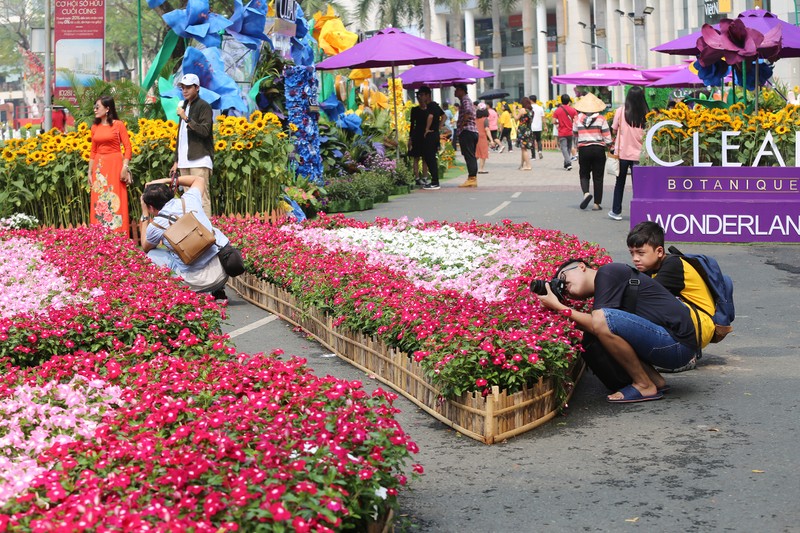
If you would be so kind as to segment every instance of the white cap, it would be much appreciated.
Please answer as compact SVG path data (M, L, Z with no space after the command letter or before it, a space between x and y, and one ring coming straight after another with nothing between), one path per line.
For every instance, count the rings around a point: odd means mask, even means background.
M190 86L195 85L199 87L200 83L198 76L195 74L185 74L180 80L178 84L180 86Z

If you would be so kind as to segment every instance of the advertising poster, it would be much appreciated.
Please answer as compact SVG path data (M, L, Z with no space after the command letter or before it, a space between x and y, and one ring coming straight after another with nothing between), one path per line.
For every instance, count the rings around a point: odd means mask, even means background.
M54 38L55 42L55 84L53 94L55 99L66 99L76 102L70 79L71 75L76 82L85 85L98 78L104 79L105 0L55 0Z

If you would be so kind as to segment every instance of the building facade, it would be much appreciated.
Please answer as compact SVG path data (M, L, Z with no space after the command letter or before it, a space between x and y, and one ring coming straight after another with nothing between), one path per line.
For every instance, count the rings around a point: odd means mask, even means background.
M435 6L432 24L432 39L478 55L474 65L492 72L495 60L500 62L500 87L514 99L526 95L536 94L545 99L569 91L571 87L550 85L550 76L590 69L605 63L621 62L648 68L677 64L687 58L650 51L653 47L699 30L704 23L715 23L724 17L734 18L743 11L759 7L767 10L789 23L795 23L797 2L786 0L534 0L517 1L514 11L500 13L498 30L502 39L499 57L493 51L493 25L491 13L481 13L475 0L470 0L457 17L449 9ZM774 78L790 88L800 84L800 59L781 59L776 64ZM495 85L491 79L479 81L471 90L473 96ZM621 101L621 90L616 90L613 99Z

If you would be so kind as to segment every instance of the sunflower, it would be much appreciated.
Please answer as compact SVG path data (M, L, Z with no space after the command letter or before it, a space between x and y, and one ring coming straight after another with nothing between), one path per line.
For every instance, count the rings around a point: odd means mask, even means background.
M243 142L239 141L235 141L237 142L233 143L233 149L237 151L239 151L243 150L245 146Z
M2 154L2 158L8 162L9 162L15 159L16 157L15 153L11 150L7 148L3 150Z
M786 126L781 124L775 128L775 133L779 135L783 135L789 132L789 130Z
M227 142L224 140L218 140L215 144L214 148L216 152L217 151L221 151L225 150L227 146Z

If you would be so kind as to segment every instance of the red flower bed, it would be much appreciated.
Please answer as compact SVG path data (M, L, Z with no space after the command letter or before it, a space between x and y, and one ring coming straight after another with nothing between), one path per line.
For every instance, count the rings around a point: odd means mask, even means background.
M249 272L292 293L298 300L334 316L334 324L379 337L390 346L397 347L419 360L436 386L449 397L478 389L487 395L493 385L514 393L546 376L563 385L569 380L567 372L582 334L565 318L542 307L528 289L532 279L550 279L559 263L576 256L599 265L611 261L602 248L569 235L506 221L501 225L414 221L379 219L374 223L361 222L338 215L324 216L300 226L275 227L250 220L219 220L224 232L241 245ZM436 249L456 240L455 250L469 250L472 244L485 247L492 252L463 258L436 255ZM421 242L422 254L409 260L405 251L385 253L397 240L397 234ZM531 259L513 268L505 268L504 261L513 259L503 251L509 247ZM342 244L342 230L364 229L353 242ZM493 287L487 296L475 283L484 283ZM444 280L442 270L455 272ZM376 239L373 230L386 231ZM426 259L425 252L436 259ZM437 283L443 288L430 288Z
M224 336L208 332L218 329L222 310L205 296L184 289L163 270L155 267L129 241L94 229L25 233L43 244L48 260L73 282L74 290L99 288L92 300L68 308L47 310L38 317L16 316L3 321L6 338L0 342L2 373L0 402L11 398L22 384L67 383L76 375L123 388L119 406L105 413L92 438L79 437L47 448L35 459L48 470L32 479L29 488L0 507L0 530L55 531L208 531L251 529L260 523L274 531L331 531L348 528L363 530L366 524L396 505L398 491L407 481L404 464L418 449L394 419L393 395L379 390L369 396L359 383L313 376L303 359L280 360L277 354L237 355ZM26 431L37 432L36 420L27 420ZM22 345L24 334L38 339ZM20 457L1 457L14 462Z

